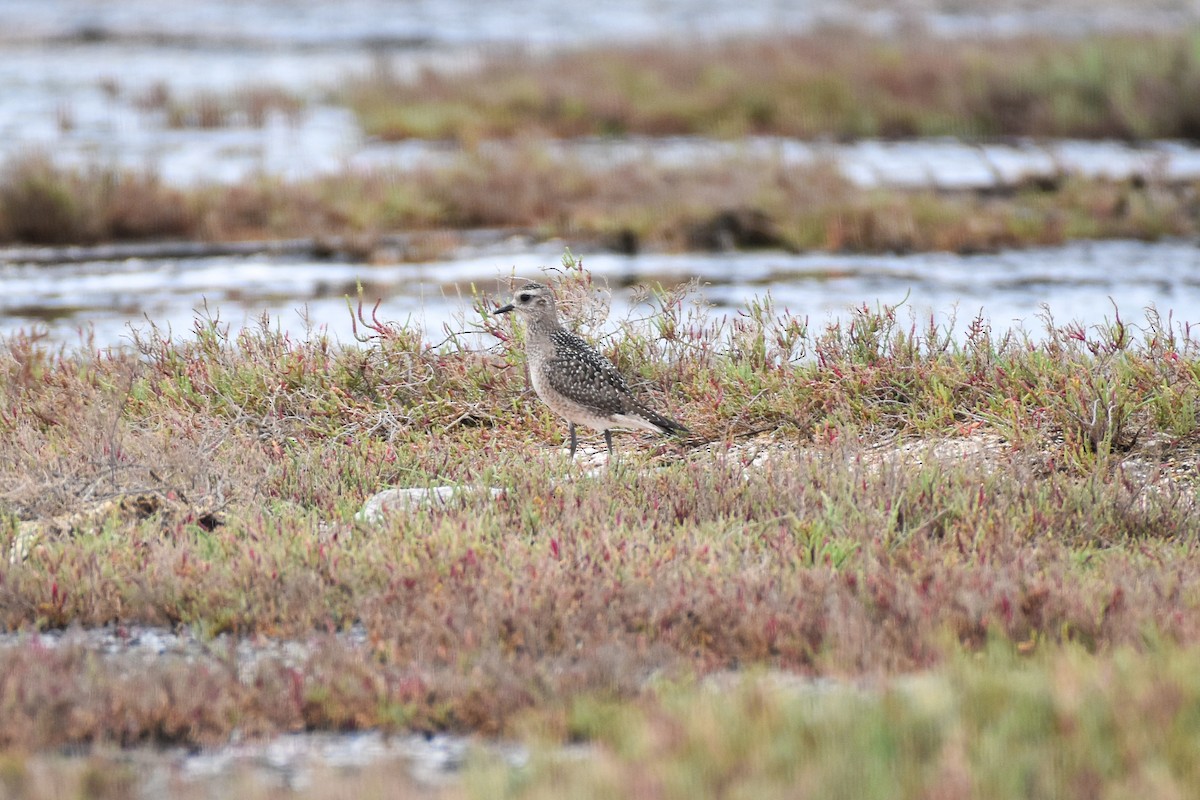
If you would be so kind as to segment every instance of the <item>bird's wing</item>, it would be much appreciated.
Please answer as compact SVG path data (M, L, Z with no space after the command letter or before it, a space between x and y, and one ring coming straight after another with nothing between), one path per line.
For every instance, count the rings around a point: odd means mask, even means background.
M624 413L635 406L629 386L614 366L577 336L566 331L559 331L554 335L555 355L545 363L545 379L554 391L577 403L604 415Z

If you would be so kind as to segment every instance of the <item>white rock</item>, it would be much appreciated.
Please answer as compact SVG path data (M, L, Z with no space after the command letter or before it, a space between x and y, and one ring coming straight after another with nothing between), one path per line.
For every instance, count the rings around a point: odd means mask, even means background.
M392 488L380 492L369 498L355 518L356 522L372 525L382 523L390 514L407 512L425 505L445 505L453 499L464 495L483 492L489 493L492 498L500 496L503 490L498 488L467 485L446 485L433 487Z

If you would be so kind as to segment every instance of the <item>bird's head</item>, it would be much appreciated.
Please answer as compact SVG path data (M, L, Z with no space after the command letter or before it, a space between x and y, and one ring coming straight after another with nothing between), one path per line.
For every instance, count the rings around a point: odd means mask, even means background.
M555 318L555 302L553 293L547 286L534 282L528 282L515 291L511 303L495 310L496 315L515 311L530 320Z

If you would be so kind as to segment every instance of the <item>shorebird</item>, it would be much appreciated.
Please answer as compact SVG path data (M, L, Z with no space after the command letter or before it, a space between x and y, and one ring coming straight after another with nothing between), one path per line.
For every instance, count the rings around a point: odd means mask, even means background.
M548 286L530 281L515 292L512 303L497 309L494 313L501 314L516 311L526 322L526 349L531 381L536 394L556 413L569 421L570 457L574 457L577 445L576 426L581 425L603 431L610 458L613 454L611 430L616 429L644 430L666 434L686 433L687 429L678 422L654 411L638 398L614 365L575 334L563 328L558 320L554 295Z

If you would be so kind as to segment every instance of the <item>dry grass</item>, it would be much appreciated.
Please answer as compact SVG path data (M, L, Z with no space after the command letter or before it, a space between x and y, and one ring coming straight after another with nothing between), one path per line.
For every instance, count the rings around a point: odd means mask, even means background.
M563 707L542 708L523 714L515 726L533 753L527 767L515 768L481 749L469 758L464 780L435 787L415 784L403 761L335 768L321 763L234 771L205 781L168 780L172 797L278 797L284 785L298 799L428 797L463 798L681 798L743 796L766 798L993 798L1000 799L1117 797L1149 791L1156 797L1189 797L1200 787L1200 774L1194 758L1200 653L1148 645L1140 652L1125 648L1097 655L1073 646L1022 656L1000 641L973 654L953 657L936 672L866 682L810 681L759 670L705 680L659 681L633 701L602 694L579 697ZM151 769L170 774L169 759L141 752L137 761L112 748L99 748L84 758L9 753L0 760L0 787L12 796L124 798L153 784L143 776Z
M1100 35L1076 40L1029 38L937 41L917 34L886 41L851 32L825 31L821 35L714 42L702 47L663 44L494 58L475 71L424 74L417 82L399 81L385 72L350 82L340 99L354 106L372 136L456 139L464 148L452 163L404 172L348 173L291 184L263 176L232 187L167 188L152 173L57 169L41 156L16 157L0 172L0 243L73 244L148 238L184 238L219 241L305 236L354 238L356 250L371 251L372 238L400 230L490 226L521 229L624 250L747 247L873 251L943 250L970 251L1057 243L1070 238L1187 236L1199 233L1196 185L1166 185L1147 175L1126 182L1059 178L982 194L857 190L829 166L788 168L769 158L734 157L722 163L673 169L640 162L604 170L572 158L555 158L543 144L547 137L624 134L694 134L729 138L765 133L807 138L881 136L1198 138L1200 121L1193 98L1200 84L1200 46L1194 31L1154 36ZM179 126L261 125L274 114L301 114L296 98L261 86L228 97L200 96L182 101L156 86L136 102Z
M1189 100L1200 86L1200 51L1194 31L1154 35L1098 34L1079 39L1026 36L999 39L937 38L916 33L883 39L851 31L825 30L815 34L709 42L656 43L587 49L543 56L514 54L488 59L476 69L439 73L428 71L414 81L398 80L384 70L348 85L342 99L356 110L367 132L385 139L428 138L468 142L511 136L652 135L693 134L726 137L768 133L794 137L1055 136L1094 138L1198 138L1200 115Z
M587 759L566 760L547 746L525 776L500 767L480 765L468 785L475 797L612 797L679 798L741 796L765 798L994 798L1001 799L1122 797L1149 791L1157 796L1189 797L1200 785L1200 774L1190 754L1197 723L1192 709L1199 695L1196 652L1136 654L1126 650L1097 657L1072 647L1047 657L1019 657L1000 646L971 658L956 659L939 673L905 678L868 687L806 685L765 675L750 676L722 691L692 686L665 686L634 704L591 699L574 704L566 713L527 721L531 737L550 744L574 736L596 743Z
M0 240L44 244L85 244L100 240L183 237L195 231L183 192L164 186L152 175L114 172L104 170L72 171L56 168L44 157L35 156L8 162L0 176Z
M289 122L297 122L304 110L304 102L292 93L276 87L249 85L230 93L203 91L184 97L176 96L165 82L157 82L133 98L134 105L144 112L160 114L167 128L187 128L210 129L238 126L260 128L267 124L273 115L278 115ZM119 84L112 83L109 90L114 96L122 92Z
M593 476L578 474L547 443L561 444L564 427L528 395L518 356L509 350L473 351L454 339L433 348L413 329L376 327L369 347L337 349L320 339L302 343L264 328L234 336L203 320L188 339L143 338L135 352L106 355L45 350L26 338L7 341L0 359L0 493L8 542L21 534L26 557L0 563L0 623L8 630L131 622L190 625L204 632L303 636L360 624L367 633L366 652L330 644L295 665L266 658L247 678L208 663L165 661L128 676L128 665L75 652L20 648L0 652L0 742L44 747L67 741L190 742L219 740L232 732L375 726L505 732L528 708L564 708L580 695L637 696L652 675L689 675L757 664L803 674L890 674L928 668L997 639L1032 653L1070 643L1095 653L1200 643L1195 586L1197 341L1153 316L1136 329L1119 322L1099 331L1050 328L1041 344L999 336L979 325L961 346L939 330L905 326L887 308L819 333L762 302L724 322L668 293L651 322L632 324L602 347L697 435L683 445L625 439L622 464ZM501 498L476 495L394 516L377 529L358 529L352 519L365 498L383 487L458 483L502 487ZM884 456L892 439L976 440L984 430L999 435L979 457L946 447L914 460ZM171 506L125 506L63 525L63 515L132 493L160 494ZM588 275L571 266L559 288L568 308L591 287ZM778 449L764 460L745 443L766 431ZM485 314L478 325L507 341L517 333Z
M188 239L230 241L296 237L341 238L355 242L355 255L370 254L378 237L394 232L491 227L522 230L624 250L770 247L868 252L938 250L972 252L1057 243L1074 238L1187 236L1199 233L1195 184L1169 184L1153 180L1115 181L1074 178L999 194L856 189L829 166L787 167L770 158L735 157L724 163L678 168L636 163L605 169L551 155L536 144L496 145L443 165L406 172L346 173L296 184L262 177L239 185L175 189L146 174L56 169L39 157L12 162L0 175L0 242L59 244L138 239Z

